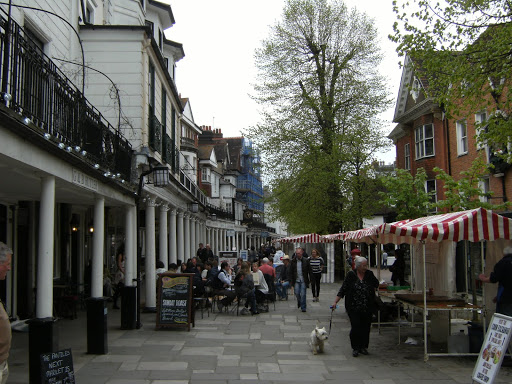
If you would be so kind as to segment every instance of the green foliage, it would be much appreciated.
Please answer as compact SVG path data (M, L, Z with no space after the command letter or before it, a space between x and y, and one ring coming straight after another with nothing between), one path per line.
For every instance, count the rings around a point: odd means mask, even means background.
M488 175L488 167L486 163L481 157L477 157L473 162L469 169L460 173L461 178L457 180L440 168L436 167L433 170L439 174L435 177L444 182L444 200L440 200L435 204L438 208L452 212L477 208L481 207L494 210L504 210L511 203L498 204L493 204L489 202L480 200L481 197L492 198L493 192L484 192L480 187L479 183L484 177Z
M394 34L388 37L398 44L397 51L402 56L408 55L413 59L411 65L415 65L427 85L425 92L443 106L449 115L458 116L486 109L490 117L486 123L487 129L480 132L478 139L481 143L487 142L492 148L499 148L504 143L509 142L512 129L511 109L512 98L510 84L512 69L512 58L510 44L512 40L512 3L508 0L446 0L438 3L427 0L393 0L393 6L397 19L394 25ZM502 158L512 164L512 154L503 153Z
M372 163L374 153L390 144L378 130L382 124L377 116L391 104L383 78L376 70L382 57L373 21L363 14L350 10L340 0L287 0L281 19L271 28L270 35L256 52L255 59L259 73L254 98L263 108L263 119L258 126L249 128L247 134L262 152L264 171L271 181L273 216L287 222L292 232L338 232L343 226L344 214L353 196L351 179L363 165Z
M380 202L397 211L397 220L412 219L428 215L433 209L432 194L426 192L425 185L427 178L427 174L423 168L419 168L414 177L408 170L400 169L396 169L396 175L392 176L384 176L381 180L385 188L385 192L378 192L381 198Z

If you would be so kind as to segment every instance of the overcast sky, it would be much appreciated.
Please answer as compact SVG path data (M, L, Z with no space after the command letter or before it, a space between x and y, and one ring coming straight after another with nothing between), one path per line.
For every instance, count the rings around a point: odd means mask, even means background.
M254 125L259 121L258 105L247 96L251 92L256 72L254 65L254 51L269 34L269 26L280 20L285 0L160 0L171 4L176 24L166 31L166 38L183 44L185 57L177 63L176 76L177 87L182 96L190 99L195 122L200 126L207 125L222 129L224 136L238 136L246 127ZM396 101L401 73L394 45L386 38L392 31L392 26L395 19L392 9L392 0L344 0L350 8L355 6L360 11L364 12L374 19L382 42L381 46L385 56L381 73L387 77L391 96ZM394 106L380 117L388 122L382 129L384 136L388 134L394 126L392 122ZM389 152L377 156L388 163L395 160L395 151L393 147Z

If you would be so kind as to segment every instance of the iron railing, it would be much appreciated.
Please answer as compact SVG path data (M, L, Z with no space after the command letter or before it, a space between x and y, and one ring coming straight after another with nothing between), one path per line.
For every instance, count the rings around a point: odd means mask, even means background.
M24 30L12 19L10 27L10 33L6 33L7 21L4 15L0 15L0 37L1 41L0 54L0 74L6 70L7 76L2 76L0 89L5 91L2 95L8 108L21 115L30 119L40 130L41 135L49 134L58 142L73 148L80 147L90 161L115 174L120 174L123 179L130 180L132 151L131 144L104 118L100 112L89 103L82 93L44 52L27 38Z

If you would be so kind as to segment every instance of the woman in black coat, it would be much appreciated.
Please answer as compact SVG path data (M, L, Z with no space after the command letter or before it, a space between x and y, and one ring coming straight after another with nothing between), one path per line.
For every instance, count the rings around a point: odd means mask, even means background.
M345 297L345 307L351 323L350 339L354 357L357 357L360 353L366 355L368 354L369 337L371 324L372 314L375 304L375 289L379 287L379 282L372 271L368 270L367 259L358 255L355 259L355 270L348 272L334 302L333 308L335 308L338 302Z

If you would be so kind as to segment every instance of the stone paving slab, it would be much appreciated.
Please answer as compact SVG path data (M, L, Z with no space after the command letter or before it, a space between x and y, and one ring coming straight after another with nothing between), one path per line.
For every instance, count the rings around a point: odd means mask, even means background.
M155 315L142 313L143 328L136 330L120 330L120 311L108 311L108 353L104 355L87 355L86 312L80 312L78 320L60 320L58 324L62 342L59 349L72 348L76 378L78 384L173 384L298 383L389 384L469 384L476 358L435 357L423 362L422 328L402 328L402 342L408 335L420 341L418 345L397 344L397 329L382 329L380 334L373 328L370 337L370 355L353 358L349 340L350 324L343 307L331 314L329 307L339 288L339 284L322 284L320 303L311 303L311 291L308 291L308 311L304 314L297 309L295 300L276 301L276 311L270 305L270 312L256 316L238 316L234 313L214 313L204 319L196 318L196 328L155 330ZM26 334L14 333L11 352L9 384L28 384L28 338ZM317 323L328 328L332 319L331 331L323 354L313 355L309 343L309 336ZM512 383L512 368L502 367L495 384Z

